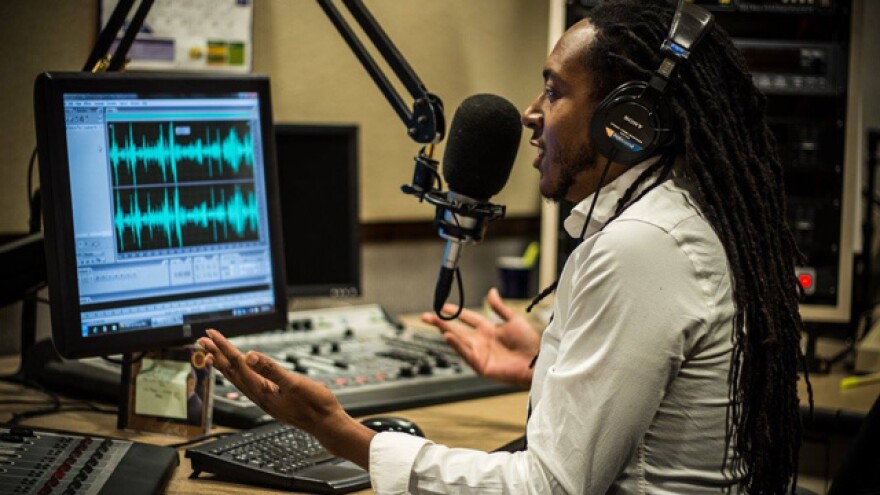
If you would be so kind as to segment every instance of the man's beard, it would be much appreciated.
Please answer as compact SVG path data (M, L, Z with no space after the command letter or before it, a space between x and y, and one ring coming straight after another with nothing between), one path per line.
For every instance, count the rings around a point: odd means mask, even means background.
M552 184L550 190L543 194L546 199L557 202L565 199L570 189L574 184L578 174L595 166L597 157L595 149L585 143L576 148L568 148L561 150L558 154L557 162L559 170L559 177L555 184Z

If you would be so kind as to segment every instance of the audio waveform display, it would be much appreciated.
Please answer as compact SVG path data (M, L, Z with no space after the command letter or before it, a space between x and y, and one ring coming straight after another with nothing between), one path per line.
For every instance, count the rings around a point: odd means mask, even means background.
M227 242L255 241L259 240L259 227L260 213L253 183L239 184L205 185L180 187L121 188L116 190L114 222L117 233L117 248L119 253L160 249L189 247Z
M254 144L249 121L195 121L191 122L136 122L122 123L116 122L108 124L108 156L113 169L113 181L115 186L120 186L180 183L213 180L249 179L254 177Z

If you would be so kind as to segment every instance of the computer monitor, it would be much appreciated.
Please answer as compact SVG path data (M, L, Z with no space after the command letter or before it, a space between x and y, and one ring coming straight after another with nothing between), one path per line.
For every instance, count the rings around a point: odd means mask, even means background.
M231 336L283 327L286 319L286 298L269 84L267 77L205 75L48 73L38 76L35 88L35 102L53 340L61 356L80 357L146 350L192 342L208 328L216 328Z
M361 291L361 251L359 221L358 182L358 128L353 125L310 125L276 124L275 131L284 238L287 290L289 296L326 296L341 297L358 296Z

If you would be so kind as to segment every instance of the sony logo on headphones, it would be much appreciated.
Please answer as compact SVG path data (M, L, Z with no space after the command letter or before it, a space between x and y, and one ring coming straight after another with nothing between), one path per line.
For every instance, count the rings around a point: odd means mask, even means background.
M643 129L643 125L638 122L634 119L627 115L624 115L623 118L626 122L634 126L639 129Z

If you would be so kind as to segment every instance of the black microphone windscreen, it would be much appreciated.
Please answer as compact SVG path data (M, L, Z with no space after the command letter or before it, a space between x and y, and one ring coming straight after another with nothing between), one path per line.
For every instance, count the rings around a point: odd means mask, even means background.
M451 124L443 160L442 172L449 190L475 199L484 201L501 191L508 179L518 150L522 131L519 111L512 103L499 96L488 94L476 94L465 99L456 111Z

